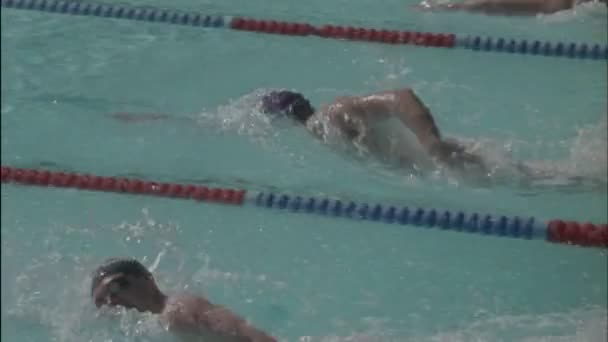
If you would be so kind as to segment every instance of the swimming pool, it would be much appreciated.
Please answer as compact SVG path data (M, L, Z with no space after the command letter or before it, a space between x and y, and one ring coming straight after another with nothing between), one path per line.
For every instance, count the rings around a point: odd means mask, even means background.
M509 148L515 158L560 160L581 172L606 176L605 141L607 73L606 62L334 41L315 38L296 38L85 17L62 16L2 9L2 164L223 186L238 186L253 190L278 190L309 195L326 195L406 205L606 223L606 184L578 189L559 185L530 189L507 186L480 188L443 179L427 180L342 157L290 125L270 123L248 110L252 92L275 87L296 88L316 102L327 102L337 96L411 85L428 104L445 134L478 139L500 153ZM606 252L600 250L360 222L183 201L66 190L2 185L2 337L8 340L118 341L168 340L152 319L130 313L119 317L97 317L88 299L89 272L106 256L133 255L149 265L162 253L156 273L163 288L173 291L184 289L207 294L211 300L228 306L274 334L290 342L310 335L314 341L365 335L384 341L606 340ZM331 2L203 3L183 0L171 6L220 14L418 30L594 43L606 42L606 9L591 6L542 18L492 18L462 14L419 14L405 10L403 2ZM177 117L196 116L197 125L176 121L124 124L105 114L123 112L165 112ZM133 4L159 5L141 1Z

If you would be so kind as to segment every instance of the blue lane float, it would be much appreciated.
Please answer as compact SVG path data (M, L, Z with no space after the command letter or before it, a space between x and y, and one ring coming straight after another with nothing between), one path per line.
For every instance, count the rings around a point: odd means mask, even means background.
M378 204L359 203L352 201L344 202L338 199L295 196L270 192L261 192L248 195L248 201L259 207L326 216L358 220L364 220L392 224L407 225L425 228L435 228L462 232L513 238L543 240L547 240L547 224L539 221L532 217L527 218L484 215L477 213L454 212L447 210L443 211L432 209L393 206Z
M1 0L2 7L26 10L32 10L50 13L97 17L132 20L193 26L222 28L226 26L225 20L225 16L218 16L204 15L200 13L190 13L182 11L162 8L133 6L122 4L111 4L87 2L71 0Z
M602 60L608 59L608 46L599 44L575 43L571 43L565 44L561 42L554 43L550 42L546 42L542 43L537 40L529 41L524 39L518 40L501 38L495 39L490 37L472 36L468 36L456 41L456 45L473 51L496 52L503 52L523 54L562 57L583 59Z

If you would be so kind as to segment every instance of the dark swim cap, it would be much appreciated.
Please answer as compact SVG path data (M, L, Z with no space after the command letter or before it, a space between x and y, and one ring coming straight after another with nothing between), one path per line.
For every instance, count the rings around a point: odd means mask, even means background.
M109 276L120 273L140 277L151 277L152 275L148 269L135 259L111 258L107 260L93 272L91 286L91 294L93 294L96 287L100 284L102 280Z
M263 97L262 102L262 112L274 114L283 114L289 116L302 123L305 123L310 116L314 113L314 109L306 98L299 93L288 91L273 91Z

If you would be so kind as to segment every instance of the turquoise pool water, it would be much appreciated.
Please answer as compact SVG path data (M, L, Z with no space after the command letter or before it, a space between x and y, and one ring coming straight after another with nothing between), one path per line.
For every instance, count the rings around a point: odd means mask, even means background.
M2 164L229 186L241 186L254 190L277 189L311 195L328 194L367 201L513 215L570 219L602 223L607 221L606 159L607 67L604 62L343 42L313 38L301 39L123 21L52 15L2 9ZM149 265L161 254L156 273L161 286L171 292L185 289L207 295L214 302L225 304L283 340L342 341L366 336L382 341L606 341L607 254L599 250L359 222L163 199L2 185L2 338L11 341L169 341L151 317L128 313L117 316L97 315L88 298L89 272L107 256L135 256ZM271 124L249 109L251 94L265 88L297 88L316 102L328 102L338 95L363 93L402 86L412 86L429 105L443 133L480 142L486 152L519 159L553 160L565 171L600 178L600 183L576 188L560 182L530 189L507 184L486 189L446 178L426 179L343 157L287 123ZM544 18L493 18L463 14L420 14L407 10L408 2L388 1L380 6L371 1L255 2L172 1L173 7L224 14L431 31L595 43L606 42L606 9L594 5ZM196 124L178 120L127 125L108 116L116 112L163 112L175 118L196 118ZM160 5L149 0L130 3Z

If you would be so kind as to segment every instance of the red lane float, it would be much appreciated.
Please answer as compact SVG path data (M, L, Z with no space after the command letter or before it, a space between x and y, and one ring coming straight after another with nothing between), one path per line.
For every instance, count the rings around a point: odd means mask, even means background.
M553 220L548 223L547 230L547 240L552 242L561 243L573 244L585 246L608 247L608 224L596 225L589 223L581 223L558 220Z
M84 190L126 193L141 195L152 195L164 197L190 199L236 205L242 205L246 192L245 190L238 189L211 188L195 185L171 183L160 183L135 179L115 177L104 177L73 173L55 172L46 170L22 169L2 166L1 171L1 183L15 183L38 186L48 186L80 189Z
M279 22L270 20L258 20L246 18L217 15L212 16L197 12L188 13L181 10L122 4L99 3L87 0L1 0L1 7L6 8L38 11L56 14L122 19L208 28L227 28L264 33L298 36L316 35L321 37L357 41L366 41L389 44L411 44L426 47L459 47L475 51L486 51L572 58L602 60L608 60L608 45L597 44L562 42L542 42L538 40L510 39L499 37L471 36L459 36L457 40L453 34L444 34L382 30L326 25L318 28L306 23Z
M289 35L306 36L314 33L315 29L312 25L305 23L296 23L275 21L250 19L244 18L234 18L230 24L231 29L255 32L260 32L285 35Z
M230 23L231 28L237 30L285 35L297 35L302 36L313 35L324 38L329 38L349 40L364 41L393 44L411 44L420 46L453 48L455 45L455 34L442 34L389 30L380 30L357 27L346 26L326 25L318 28L306 23L296 23L259 20L238 17L233 19Z

